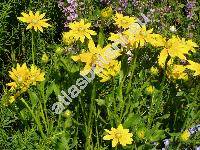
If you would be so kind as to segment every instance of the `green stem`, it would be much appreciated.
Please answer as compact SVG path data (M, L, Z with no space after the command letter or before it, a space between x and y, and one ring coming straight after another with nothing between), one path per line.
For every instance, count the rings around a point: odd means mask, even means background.
M90 110L89 114L88 123L86 127L86 136L87 138L86 142L85 149L88 149L91 144L90 141L91 141L92 127L91 128L92 124L92 120L93 116L92 115L95 109L94 102L96 95L96 87L94 82L93 84L92 94L91 97Z
M131 73L128 85L126 90L126 94L127 94L131 91L129 90L132 89L131 84L132 84L132 80L134 76L134 73L136 66L137 54L135 54L133 62L130 69L130 73Z
M34 65L35 63L35 51L34 47L35 49L34 40L34 31L32 30L31 32L32 36L32 59Z
M30 112L33 117L35 121L38 126L38 128L40 132L43 139L45 138L45 135L42 129L42 124L41 126L40 122L33 112L33 111L22 97L21 100L26 106Z
M45 128L48 134L48 132L47 123L45 117L42 105L40 101L39 102L39 103L42 115L42 118L44 122Z
M98 46L99 44L102 48L103 47L105 39L105 35L104 34L102 26L99 31L98 40Z

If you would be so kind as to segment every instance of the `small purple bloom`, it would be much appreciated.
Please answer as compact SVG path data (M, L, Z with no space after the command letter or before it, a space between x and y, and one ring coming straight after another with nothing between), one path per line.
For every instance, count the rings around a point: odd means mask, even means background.
M65 26L67 26L68 23L74 21L78 16L77 12L78 6L77 1L75 0L67 0L67 3L63 2L63 0L59 0L58 2L58 6L61 10L65 16L66 18Z
M100 0L101 4L105 5L109 5L110 4L110 0Z
M192 18L194 15L194 10L196 6L195 7L196 1L194 0L192 1L187 1L186 8L186 10L187 18L192 19Z
M120 12L126 9L128 5L128 0L119 0L119 7L116 9Z

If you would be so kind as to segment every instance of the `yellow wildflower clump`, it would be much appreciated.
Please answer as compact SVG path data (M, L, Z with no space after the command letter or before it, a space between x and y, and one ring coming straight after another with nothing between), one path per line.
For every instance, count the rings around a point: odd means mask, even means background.
M116 46L119 44L120 44L124 47L128 44L128 40L127 39L129 38L121 33L116 33L118 34L112 33L110 33L110 38L109 36L108 40L113 41Z
M100 66L100 64L98 67L98 64L95 72L98 76L102 78L100 81L101 82L105 82L109 80L113 75L113 77L115 76L119 73L121 66L121 62L119 62L116 60L112 60L108 63L104 63L104 64Z
M108 7L104 8L101 12L101 14L102 18L107 19L111 17L113 13L113 11L111 7Z
M168 76L174 79L182 79L187 80L188 78L188 76L186 72L184 71L186 71L186 67L182 65L172 65L169 69L168 67L167 74Z
M148 43L156 47L164 46L166 41L161 35L153 33L153 29L147 30L145 25L141 26L138 23L134 22L133 23L129 25L126 29L126 30L121 33L116 33L118 34L111 33L111 35L109 38L109 40L113 41L116 44L120 44L123 46L130 46L134 48L137 48L144 47L146 43Z
M167 41L164 46L164 49L161 51L158 62L161 67L164 67L166 61L169 55L171 58L172 59L177 57L184 60L187 60L185 55L189 53L189 51L195 51L194 47L198 47L198 45L190 40L186 41L183 37L183 39L181 39L177 36L176 38L176 36L172 36L172 38Z
M146 43L150 43L152 45L156 47L163 46L165 42L165 38L164 38L160 35L159 34L155 34L153 33L153 29L147 30L145 25L144 24L141 28L140 25L135 23L136 24L131 25L128 30L127 30L122 33L128 37L128 43L132 46L136 48L141 47L143 47Z
M123 16L123 14L117 13L116 14L114 20L116 25L120 28L121 28L121 27L125 29L129 28L129 25L130 27L133 23L137 22L136 18L135 17Z
M131 144L133 140L132 138L133 134L131 133L129 133L129 129L124 129L121 123L116 130L116 128L111 128L111 131L110 131L106 129L105 130L108 134L103 137L103 140L112 140L112 147L116 147L116 146L118 143L122 145L122 146L126 146L127 144Z
M166 64L167 69L167 73L168 77L175 79L182 79L186 80L188 79L188 75L186 71L188 69L194 71L194 76L200 75L200 64L187 59L186 55L189 54L190 50L194 52L196 47L198 47L198 45L194 42L191 40L186 40L183 38L181 39L177 36L172 36L172 38L167 41L164 46L164 48L160 53L159 57L158 58L158 64L163 68L164 68ZM174 63L177 58L180 60L183 60L189 63L189 65L178 65Z
M189 65L186 66L186 68L191 70L194 71L194 76L200 75L200 64L192 61L190 60L188 60L189 64Z
M28 14L27 14L23 12L21 13L23 17L18 17L19 20L28 24L27 28L26 28L27 30L32 28L36 31L38 30L42 32L43 32L43 28L45 28L51 26L51 25L46 22L50 19L43 19L45 15L45 13L41 14L40 14L38 10L35 14L31 11L30 10Z
M86 64L85 65L84 69L79 73L83 76L87 75L91 70L93 66L94 67L95 67L94 71L99 77L103 77L102 78L101 82L105 82L111 78L113 76L114 76L119 73L121 67L121 63L116 60L116 58L120 55L121 55L119 51L117 50L113 50L111 46L112 45L107 45L106 47L102 48L98 45L97 48L92 40L90 40L88 44L89 51L84 52L76 56L72 56L72 59L75 61L80 61Z
M73 43L74 41L75 43L75 40L72 34L70 33L72 32L64 32L62 35L62 39L64 44L69 45Z
M188 141L190 136L190 132L187 130L186 130L180 135L180 139L184 142Z
M69 40L69 43L75 40L76 40L76 41L80 39L81 42L83 43L85 39L85 37L89 39L91 39L91 35L96 35L96 32L92 30L88 29L91 27L91 23L86 23L86 25L83 19L81 19L80 22L75 22L77 21L70 23L69 24L70 31L68 32L64 32L63 34L63 38L64 42L68 43L67 40Z
M14 68L12 68L12 71L9 71L9 75L13 81L13 82L8 83L7 86L10 86L12 91L13 90L19 89L22 90L24 93L31 85L35 85L37 81L44 81L44 73L39 69L35 66L33 65L32 64L31 69L27 68L26 64L24 63L21 67L18 63L16 69Z

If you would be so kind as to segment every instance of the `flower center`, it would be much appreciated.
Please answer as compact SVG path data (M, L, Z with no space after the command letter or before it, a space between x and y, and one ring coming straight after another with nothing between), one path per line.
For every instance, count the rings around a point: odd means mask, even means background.
M38 22L38 20L36 19L32 19L32 21L30 21L34 24L37 24Z
M34 81L35 79L35 77L31 77L31 81Z
M18 76L18 82L22 82L22 77L20 76Z
M122 137L122 134L119 132L115 134L115 137L118 139Z
M125 20L121 20L122 25L123 24L127 24L127 21Z
M85 29L81 27L77 29L79 30L78 31L82 32L86 30Z

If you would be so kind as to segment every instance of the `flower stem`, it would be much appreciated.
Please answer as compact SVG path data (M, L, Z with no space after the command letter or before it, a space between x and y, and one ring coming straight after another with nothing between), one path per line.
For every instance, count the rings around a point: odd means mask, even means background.
M35 51L34 47L35 49L34 40L34 31L32 30L31 32L32 36L32 59L34 65L35 63Z
M45 135L42 129L42 126L39 120L33 112L33 111L29 106L26 101L22 98L21 99L21 100L26 106L30 112L33 117L35 121L38 126L38 128L41 134L42 138L45 138Z

